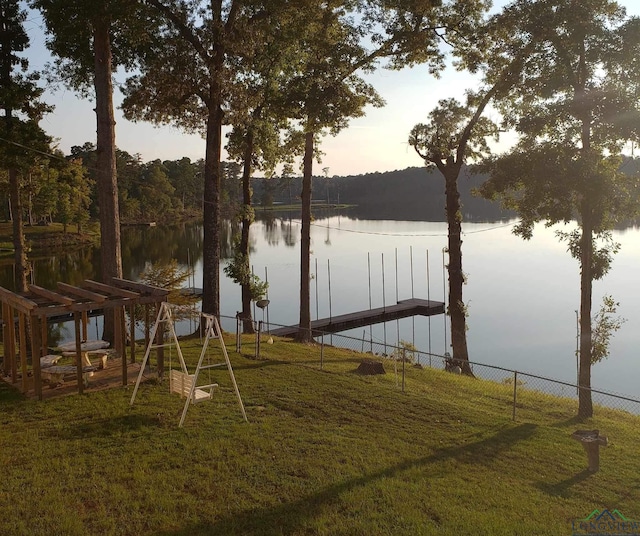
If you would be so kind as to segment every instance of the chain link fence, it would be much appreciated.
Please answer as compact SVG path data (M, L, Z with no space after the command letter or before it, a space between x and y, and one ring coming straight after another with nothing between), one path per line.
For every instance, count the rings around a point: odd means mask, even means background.
M448 354L439 354L424 352L403 341L398 346L364 337L359 338L341 334L324 333L313 329L310 339L311 344L306 345L304 364L328 370L353 371L364 361L377 362L395 372L397 385L406 390L405 376L414 376L416 370L430 368L448 371L454 374L462 374L462 363L455 363ZM467 372L483 382L482 389L488 397L505 406L505 411L510 411L513 419L539 413L542 405L546 405L545 410L558 418L575 416L579 391L579 386L567 382L483 363L469 362ZM255 334L251 336L242 335L242 321L236 317L222 317L221 321L223 330L236 334L236 351L260 359L274 358L272 331L276 333L282 329L286 329L292 334L299 332L297 327L259 321L254 322ZM640 416L640 400L615 393L591 389L593 405L624 411ZM565 400L570 404L558 404L559 399ZM344 349L352 352L353 356L345 355ZM343 350L339 352L332 351L334 348ZM563 408L574 408L569 411Z

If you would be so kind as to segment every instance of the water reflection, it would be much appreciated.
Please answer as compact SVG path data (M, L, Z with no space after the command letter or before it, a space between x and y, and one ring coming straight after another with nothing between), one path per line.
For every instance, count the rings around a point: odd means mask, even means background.
M137 280L144 269L147 262L162 263L175 259L182 265L187 266L198 260L202 254L202 246L203 234L201 225L184 224L172 227L146 227L138 226L124 227L121 234L123 266L123 274L125 278ZM224 227L221 236L225 238L222 243L228 246L229 239L224 232L228 228Z
M470 310L468 342L474 360L574 382L575 378L575 313L580 297L577 264L554 236L554 230L538 226L531 241L525 242L512 235L506 225L466 223L464 229L465 272L469 275L464 295ZM319 265L319 272L313 275L311 307L313 318L348 313L413 297L444 301L444 275L442 249L447 243L445 222L360 220L343 215L312 222L312 266ZM640 300L640 287L635 284L640 256L640 230L628 229L613 235L623 246L606 278L594 284L594 308L604 294L612 294L621 304L619 312L628 321L613 339L611 358L594 366L594 387L610 389L636 396L640 393L635 379L640 367L635 357L640 341L640 319L636 305ZM299 241L301 225L297 215L258 212L251 236L251 265L260 277L268 271L271 322L283 324L297 323L299 292ZM189 224L172 227L123 227L122 232L124 277L136 280L147 262L163 262L175 258L184 267L194 267L196 286L201 286L203 227ZM87 278L99 279L100 257L97 249L89 247L34 259L34 283L52 289L58 281L76 284ZM420 349L442 353L448 348L443 316L430 322L418 319L366 333L366 340L414 341ZM221 314L233 317L240 306L240 291L221 271ZM226 220L221 227L222 258L229 258L236 224ZM0 265L0 286L14 290L13 270L9 261ZM386 263L386 291L382 270L382 253ZM430 287L426 258L431 250ZM364 339L362 330L351 335Z

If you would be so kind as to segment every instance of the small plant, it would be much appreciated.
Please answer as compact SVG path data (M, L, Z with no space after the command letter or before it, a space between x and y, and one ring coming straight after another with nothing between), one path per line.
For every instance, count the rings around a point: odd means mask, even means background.
M502 379L501 382L503 385L512 386L514 381L513 377L509 376ZM527 383L519 379L517 381L517 386L523 386Z
M409 363L414 363L416 359L416 354L419 350L411 343L403 340L399 341L399 345L390 356L392 359L400 361L404 360Z
M614 300L612 296L604 296L602 304L592 321L592 349L591 360L592 364L598 363L609 356L609 344L614 333L619 330L627 320L619 316L611 316L616 314L619 303Z
M253 301L261 300L266 294L268 286L268 282L263 281L257 276L250 271L247 256L243 254L236 248L232 259L224 268L224 273L237 284L249 286L251 299Z
M175 320L180 320L188 317L192 314L192 309L199 299L197 296L182 292L182 286L189 276L189 270L179 265L176 259L172 259L168 262L148 263L139 277L142 282L148 285L159 287L169 291L167 298L168 302L175 306L173 315ZM143 318L143 308L140 306L136 306L135 315L135 321L140 322ZM154 307L150 313L155 316L157 312Z

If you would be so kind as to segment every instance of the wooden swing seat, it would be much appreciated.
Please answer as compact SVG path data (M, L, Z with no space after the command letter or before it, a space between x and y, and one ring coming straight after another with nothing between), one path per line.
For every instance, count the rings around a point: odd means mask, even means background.
M195 375L191 374L187 374L179 370L171 369L169 374L170 384L170 392L179 394L181 398L185 398L189 396L191 391ZM191 403L198 403L212 398L213 391L219 384L210 384L208 385L199 386L195 388L191 399Z

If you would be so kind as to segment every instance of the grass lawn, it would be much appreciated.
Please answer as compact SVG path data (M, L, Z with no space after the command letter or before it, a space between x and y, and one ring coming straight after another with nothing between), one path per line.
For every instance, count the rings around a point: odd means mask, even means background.
M518 422L511 422L509 386L453 375L440 370L409 368L405 393L398 389L392 372L382 376L361 376L354 373L362 356L346 350L326 349L324 370L317 369L316 350L279 339L269 349L269 359L258 361L230 352L250 423L242 419L226 370L215 369L211 376L221 385L213 400L190 407L183 429L177 427L182 405L178 396L169 394L167 382L142 384L134 406L130 408L131 387L40 402L26 400L0 381L0 463L2 468L0 534L5 535L368 535L571 535L573 522L587 517L594 509L617 509L630 519L640 519L640 448L637 441L638 417L596 407L597 417L588 423L576 424L574 403L531 392L519 395ZM581 446L569 437L576 428L597 428L610 437L610 446L602 451L600 472L592 474L585 470L587 461ZM199 352L199 341L186 341L181 345L186 358L193 364Z
M51 248L67 249L74 246L79 246L98 241L99 231L96 222L86 223L82 234L78 234L76 224L68 225L66 234L62 223L54 223L44 226L37 225L31 226L23 226L27 248L35 255L45 252L50 253ZM0 258L13 258L13 230L11 222L0 222Z

